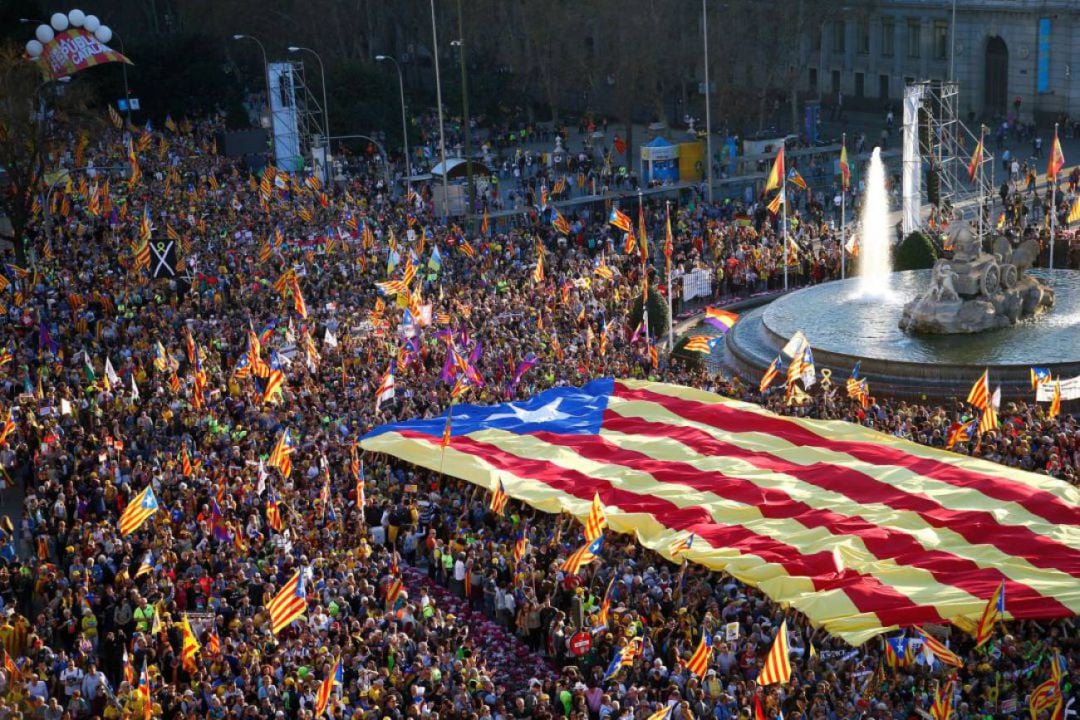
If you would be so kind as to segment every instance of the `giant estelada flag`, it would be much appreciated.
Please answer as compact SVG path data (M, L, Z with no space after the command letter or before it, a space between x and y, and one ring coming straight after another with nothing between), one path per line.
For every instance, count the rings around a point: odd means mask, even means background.
M597 492L612 530L636 535L641 544L667 556L678 539L694 533L693 547L682 556L762 589L770 598L804 613L814 623L856 645L895 627L948 622L970 627L1004 579L1008 617L1047 618L1074 616L1080 608L1080 491L1062 481L919 445L849 423L780 417L761 408L696 389L643 381L602 379L580 388L554 388L526 401L493 406L459 405L453 409L450 444L442 448L446 416L379 426L361 440L364 450L385 453L493 489L501 479L507 494L547 512L569 511L583 521Z

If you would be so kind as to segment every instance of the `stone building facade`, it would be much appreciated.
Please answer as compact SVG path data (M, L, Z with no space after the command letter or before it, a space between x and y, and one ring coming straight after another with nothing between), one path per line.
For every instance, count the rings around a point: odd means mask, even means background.
M955 0L956 35L951 35L953 3L948 0L877 0L867 19L826 23L819 36L807 39L803 55L807 60L802 87L811 95L819 94L829 106L842 95L844 107L875 108L898 107L906 83L913 80L943 80L952 72L960 87L959 110L962 117L991 118L1018 112L1024 120L1051 118L1061 113L1080 116L1080 0Z

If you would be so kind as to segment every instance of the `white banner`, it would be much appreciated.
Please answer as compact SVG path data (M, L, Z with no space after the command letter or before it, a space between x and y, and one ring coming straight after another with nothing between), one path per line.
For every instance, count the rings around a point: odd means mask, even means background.
M702 270L696 270L682 276L683 286L683 300L690 300L696 297L707 297L711 296L712 288L712 276L710 272Z
M1080 399L1080 376L1078 376L1060 381L1061 401ZM1037 390L1036 396L1037 402L1052 402L1054 391L1054 383L1050 382L1039 383Z

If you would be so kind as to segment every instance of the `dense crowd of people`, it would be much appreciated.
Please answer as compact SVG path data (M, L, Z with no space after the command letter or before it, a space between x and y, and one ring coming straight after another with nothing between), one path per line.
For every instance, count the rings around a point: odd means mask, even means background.
M384 185L379 172L360 172L332 188L302 174L248 173L215 151L213 119L151 132L129 127L94 138L56 137L52 158L59 167L140 167L138 181L103 172L76 173L43 198L27 239L33 257L23 265L9 257L0 347L7 349L3 386L5 497L22 497L21 514L2 528L0 718L313 718L320 686L340 658L343 668L327 709L342 718L642 719L669 705L673 720L751 718L757 697L766 718L831 720L927 717L937 689L954 673L956 719L1020 716L1039 676L1031 670L1057 647L1072 670L1080 652L1072 622L1014 623L977 652L961 632L948 640L967 664L953 673L924 662L886 669L878 641L852 649L731 578L691 564L674 565L623 536L610 536L603 560L569 577L557 568L579 540L579 522L511 502L501 515L490 512L488 495L467 483L378 456L363 457L358 485L352 463L356 440L375 424L441 413L461 389L464 402L493 403L603 376L656 378L764 403L778 412L844 419L938 447L964 408L877 399L871 406L817 395L797 410L737 379L710 374L699 362L650 355L650 341L629 318L643 282L641 261L599 216L576 214L561 234L538 212L535 224L505 232L440 224L424 189L409 197ZM696 201L671 208L674 268L707 268L727 293L774 288L783 257L774 220L750 207ZM1070 415L1050 419L1034 404L1005 407L1002 431L971 439L962 450L1076 483L1080 436ZM791 272L819 282L834 274L839 248L825 225L808 221ZM306 614L278 634L272 634L266 605L300 568L310 568ZM756 689L752 680L785 617L795 670L791 683ZM647 207L651 286L663 288L666 205ZM470 351L468 363L486 382L465 387L446 378L446 339ZM151 236L178 244L175 278L151 279L160 258L140 244L149 222ZM161 509L124 537L117 519L148 485ZM685 665L703 628L718 635L707 672L693 676ZM634 663L605 679L613 653L636 636L645 641ZM274 447L287 430L295 445L290 474L270 464ZM277 393L250 366L261 360L283 375ZM201 646L188 663L182 651L185 618ZM395 396L375 402L391 367ZM405 590L387 607L390 586L399 575ZM520 566L513 562L517 538L529 540ZM611 601L605 623L598 616L603 596Z

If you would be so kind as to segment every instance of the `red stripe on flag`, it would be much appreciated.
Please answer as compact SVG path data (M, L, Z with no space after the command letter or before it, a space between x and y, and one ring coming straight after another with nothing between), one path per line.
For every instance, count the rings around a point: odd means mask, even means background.
M760 557L763 561L781 566L791 576L806 576L816 590L842 589L860 613L876 613L882 625L905 625L943 621L934 607L915 605L911 599L872 576L848 569L842 577L836 577L835 559L830 551L804 555L797 548L739 525L722 525L701 507L681 507L655 496L641 495L612 487L609 482L547 461L517 456L489 443L479 442L467 436L460 436L454 440L457 451L474 455L498 469L523 477L534 479L567 495L588 501L598 492L604 504L618 506L624 513L642 513L651 515L669 529L693 532L706 543L715 548L736 547L742 552ZM427 442L437 447L438 439L421 432L399 428L400 437ZM571 436L583 441L591 436Z
M975 490L990 498L1004 502L1015 502L1032 514L1052 524L1080 525L1080 507L1074 507L1055 495L1014 481L961 468L935 459L912 456L896 448L868 443L827 439L786 419L738 409L727 405L705 404L656 393L643 389L631 389L616 381L613 393L618 398L655 403L687 419L730 432L755 432L766 433L800 446L826 449L850 455L859 460L876 465L903 467L910 471L959 488Z
M1080 552L1049 537L1035 533L1029 527L1000 524L992 513L976 510L952 510L922 495L908 493L857 469L823 462L808 466L795 463L766 452L755 452L719 440L701 430L680 425L675 439L703 455L728 457L749 462L757 469L786 474L807 483L844 496L859 504L881 504L898 511L912 511L933 527L946 528L960 535L970 543L991 545L1006 555L1024 558L1037 567L1052 569L1080 578ZM607 410L602 427L613 431L654 436L672 435L671 426L659 422L623 416Z

